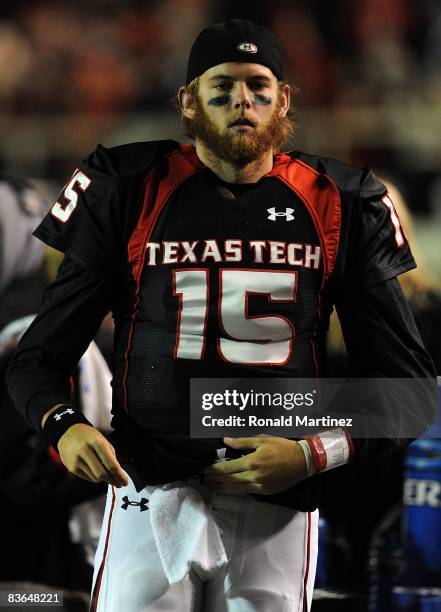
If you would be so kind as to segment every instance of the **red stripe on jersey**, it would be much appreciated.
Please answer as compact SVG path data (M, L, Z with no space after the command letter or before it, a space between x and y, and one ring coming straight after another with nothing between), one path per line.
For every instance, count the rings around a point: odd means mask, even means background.
M197 172L205 168L198 159L193 147L189 145L182 145L163 158L159 162L148 174L145 181L145 189L143 205L138 221L128 243L128 259L136 285L134 302L132 312L126 352L125 353L125 367L123 383L124 411L128 413L127 402L128 357L132 345L133 333L140 301L141 278L146 256L146 245L149 240L159 216L172 194L184 181Z
M160 160L156 166L150 171L146 178L143 206L137 223L128 243L128 258L136 281L145 259L145 246L152 232L159 215L169 198L179 185L191 175L205 168L200 162L196 163L198 159L194 150L190 145L181 145L179 149L173 151Z
M310 547L311 525L311 514L309 511L307 514L308 527L307 528L307 535L306 558L306 566L303 584L303 599L302 612L308 612L308 598L307 589L309 573L310 557Z
M98 573L93 592L91 605L90 612L96 612L98 605L98 601L104 569L107 553L112 521L115 502L115 491L112 485L112 501L110 510L109 514L107 530L104 550L101 565Z
M381 200L389 210L390 218L392 223L394 227L394 235L396 244L398 248L402 247L405 243L405 234L403 229L402 229L399 217L393 202L389 194L390 193L386 193Z
M333 180L327 175L321 174L300 160L293 160L287 155L278 155L272 171L266 176L275 176L285 183L304 203L312 218L320 241L323 257L324 270L322 287L333 271L338 251L341 222L341 205L339 191Z
M302 200L310 214L319 237L323 259L323 271L322 288L334 269L337 256L340 238L341 218L341 208L340 195L337 187L332 179L326 175L321 174L300 160L293 160L288 154L278 154L276 158L275 164L270 174L280 179ZM317 306L317 315L314 323L313 336L310 341L312 358L315 366L315 374L318 378L319 372L316 343L318 321L320 317L320 294L319 292Z

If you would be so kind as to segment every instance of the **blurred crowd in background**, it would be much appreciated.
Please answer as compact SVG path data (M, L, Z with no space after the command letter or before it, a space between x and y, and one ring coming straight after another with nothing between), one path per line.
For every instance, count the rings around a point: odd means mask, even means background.
M301 90L295 102L298 113L298 128L293 146L316 153L328 154L359 165L372 164L400 186L413 211L435 215L440 194L441 122L441 3L437 0L277 0L216 1L212 0L33 0L4 0L0 7L0 168L64 183L76 163L99 142L108 145L137 140L181 136L179 122L171 101L184 78L188 51L195 36L204 25L233 17L245 17L271 27L280 37L285 49L286 77Z
M0 330L16 319L35 313L43 288L54 276L59 257L34 241L30 234L80 160L99 143L109 146L134 141L182 137L178 113L173 107L173 98L185 75L188 52L195 35L207 24L241 16L269 26L280 36L285 52L286 76L299 90L296 98L297 128L291 147L339 158L357 165L370 165L388 184L421 267L401 281L428 347L441 374L441 311L439 234L441 227L441 0L243 0L239 2L207 0L32 0L1 0L0 17ZM90 557L72 553L79 541L79 517L72 529L72 519L80 503L91 502L104 491L68 475L44 440L30 431L12 407L3 381L7 365L25 321L0 338L0 412L3 424L0 448L0 513L9 571L0 573L0 581L25 580L87 592L91 581ZM366 588L366 546L372 532L368 527L360 538L358 517L356 543L350 541L350 520L330 525L335 531L342 527L355 552L341 574ZM357 517L364 504L373 524L384 510L372 512L372 502L356 496L346 512ZM401 496L402 468L399 457L394 471L394 488L387 499L389 506ZM336 363L344 348L334 324L329 344ZM106 359L110 355L109 325L96 340ZM84 410L88 398L79 392L78 403ZM31 506L34 520L24 529ZM95 372L106 370L104 361Z
M441 8L438 0L335 0L329 3L323 0L216 2L212 0L163 0L159 1L73 0L60 1L40 0L32 2L2 2L1 17L0 59L2 66L0 81L1 102L3 110L19 114L84 112L97 114L162 109L185 73L186 53L194 37L205 24L233 16L243 16L268 25L277 32L284 44L287 76L302 89L304 102L310 105L333 107L343 104L363 105L420 98L429 100L440 96L441 34Z

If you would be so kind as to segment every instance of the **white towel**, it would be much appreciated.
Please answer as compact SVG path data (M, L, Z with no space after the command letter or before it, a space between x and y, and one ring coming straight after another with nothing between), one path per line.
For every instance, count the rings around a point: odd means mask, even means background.
M149 507L153 533L166 576L170 584L178 582L186 576L192 564L196 565L206 572L210 572L220 568L227 563L227 558L217 525L210 506L195 487L184 483L171 483L153 488L149 496Z

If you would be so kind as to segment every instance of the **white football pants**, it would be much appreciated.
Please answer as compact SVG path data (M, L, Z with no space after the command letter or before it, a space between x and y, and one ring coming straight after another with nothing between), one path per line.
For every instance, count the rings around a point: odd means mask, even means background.
M128 487L119 488L109 487L99 543L96 554L92 593L91 612L306 612L310 610L318 549L318 511L305 513L258 501L245 494L208 491L203 485L198 485L199 490L204 490L204 499L209 500L209 511L215 519L228 561L225 565L207 575L200 567L191 565L188 574L180 581L170 585L165 574L155 541L149 516L148 499L153 487L148 487L138 493L130 480ZM189 520L188 531L193 528Z

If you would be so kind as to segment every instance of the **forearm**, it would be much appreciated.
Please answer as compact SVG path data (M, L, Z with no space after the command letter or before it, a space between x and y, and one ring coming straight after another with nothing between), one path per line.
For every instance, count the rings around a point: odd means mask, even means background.
M58 405L70 403L71 389L70 378L80 358L95 335L103 317L109 309L108 292L104 282L71 260L65 258L55 282L46 290L38 315L21 340L18 350L11 363L8 380L9 391L19 412L36 431L41 431L41 421L48 411Z

